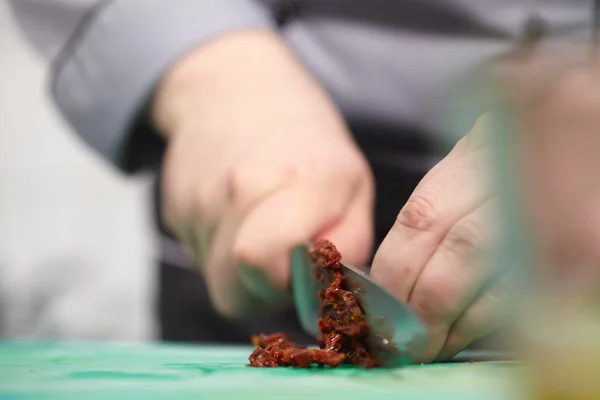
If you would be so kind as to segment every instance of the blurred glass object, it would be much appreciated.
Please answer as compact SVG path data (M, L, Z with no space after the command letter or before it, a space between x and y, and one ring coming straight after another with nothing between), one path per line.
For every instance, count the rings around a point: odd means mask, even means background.
M499 274L512 274L515 304L512 342L516 345L528 368L522 388L524 398L537 400L600 399L600 260L600 64L597 51L590 52L590 43L542 47L543 27L533 25L531 30L516 50L493 61L473 75L453 116L456 135L463 135L474 114L489 112L489 159L493 181L499 194L501 237L496 247L494 262Z
M519 288L523 301L517 313L516 338L531 372L526 392L531 399L600 399L600 304L597 299L600 294L600 136L600 71L596 60L582 59L581 48L571 47L546 53L540 52L515 60L515 69L502 78L501 106L492 128L492 161L496 162L495 175L500 195L505 229L498 263L517 269L523 283Z

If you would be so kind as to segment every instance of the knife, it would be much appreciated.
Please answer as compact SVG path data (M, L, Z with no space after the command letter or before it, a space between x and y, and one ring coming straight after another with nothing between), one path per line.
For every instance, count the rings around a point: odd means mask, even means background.
M405 365L411 362L413 354L417 354L427 340L427 331L425 326L407 305L400 301L384 288L359 269L345 264L341 264L344 277L349 288L357 297L365 314L365 319L370 328L370 332L367 341L370 351L378 357L384 366L398 366ZM307 245L296 246L292 252L291 259L291 269L294 303L301 324L306 331L315 336L319 334L318 321L320 316L319 307L319 293L328 286L317 281L313 274L314 266L310 260Z

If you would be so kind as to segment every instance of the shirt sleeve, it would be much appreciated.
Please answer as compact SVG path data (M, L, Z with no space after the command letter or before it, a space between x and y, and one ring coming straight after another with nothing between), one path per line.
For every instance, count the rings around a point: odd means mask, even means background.
M130 160L145 151L149 141L158 141L157 137L141 135L140 117L157 83L168 68L186 52L213 37L228 31L243 28L274 28L276 24L269 8L259 0L10 0L15 15L26 35L52 63L51 87L55 102L64 118L85 141L120 169L127 171L137 169L140 162ZM160 145L149 145L156 149Z

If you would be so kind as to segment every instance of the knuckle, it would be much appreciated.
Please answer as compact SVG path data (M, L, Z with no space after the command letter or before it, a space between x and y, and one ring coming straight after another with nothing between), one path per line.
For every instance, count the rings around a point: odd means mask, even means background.
M373 172L370 167L366 160L362 162L361 161L358 171L356 175L358 183L363 186L364 189L374 197L375 189L375 180Z
M358 189L363 189L371 190L374 185L374 177L370 165L364 156L351 148L341 152L343 154L336 154L336 158L321 158L307 165L307 172L310 173L310 181L322 187L330 190L334 189L344 192L353 193Z
M485 252L489 246L490 236L488 232L478 223L472 220L465 220L454 226L448 233L442 244L446 249L462 257L469 257L478 256Z
M396 224L400 226L419 231L432 231L438 220L440 214L434 202L430 200L430 197L426 195L417 195L411 197L400 211L396 219Z
M273 168L267 168L262 161L257 162L245 162L235 166L231 169L228 175L226 190L227 199L238 208L241 210L247 209L258 202L262 199L279 190L285 185L293 174L293 171L289 171L285 169Z
M372 173L368 162L365 158L358 154L359 155L354 155L350 159L342 169L344 172L349 171L351 175L359 178L370 177Z

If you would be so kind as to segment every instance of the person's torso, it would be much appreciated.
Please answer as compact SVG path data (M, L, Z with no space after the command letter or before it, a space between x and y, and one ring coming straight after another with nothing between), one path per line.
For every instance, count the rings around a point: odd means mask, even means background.
M549 40L576 40L590 41L593 23L594 0L311 0L262 0L278 11L282 20L281 30L285 39L301 61L329 92L350 122L376 123L400 128L414 128L431 133L439 132L444 123L441 116L448 101L448 93L479 64L512 48L521 37L528 23L534 17L540 19L547 27Z

